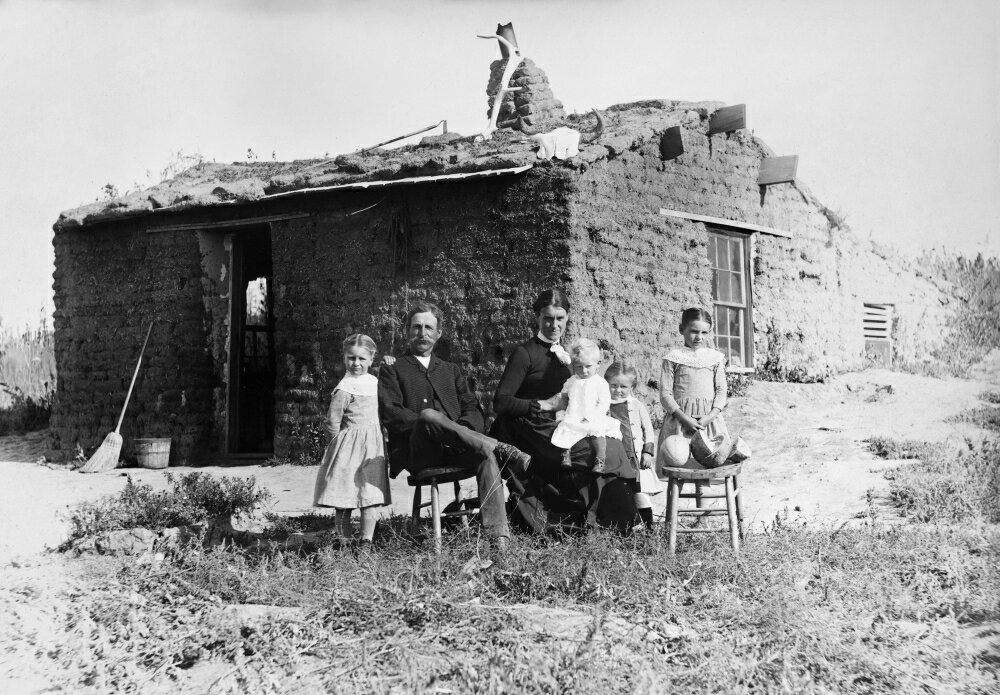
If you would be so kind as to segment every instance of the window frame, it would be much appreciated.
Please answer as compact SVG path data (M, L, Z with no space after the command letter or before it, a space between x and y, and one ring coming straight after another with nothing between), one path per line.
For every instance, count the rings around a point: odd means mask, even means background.
M743 264L742 279L743 305L734 302L717 300L715 296L712 297L713 311L713 320L718 306L743 312L742 328L743 334L741 338L744 355L744 366L727 365L727 373L751 373L755 371L753 316L753 303L754 291L752 267L754 234L713 225L706 224L706 229L710 238L713 236L739 240L742 246L741 260ZM714 275L717 271L726 269L716 267L716 259L708 257L713 276L713 288L717 286ZM727 360L730 354L726 352Z

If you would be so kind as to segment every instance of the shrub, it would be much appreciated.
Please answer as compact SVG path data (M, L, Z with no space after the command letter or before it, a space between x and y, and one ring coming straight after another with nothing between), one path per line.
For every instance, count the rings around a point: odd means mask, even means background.
M932 443L915 440L899 440L887 437L875 437L865 440L868 444L870 449L876 457L884 459L923 459L932 458L944 455L944 445L937 443Z
M257 490L254 478L245 479L224 477L216 478L204 473L189 473L176 478L167 472L165 476L172 489L157 492L148 484L134 482L130 477L118 497L109 497L98 502L79 505L70 515L70 541L108 531L135 528L159 529L176 526L200 524L219 516L246 513L270 497L270 493L263 489Z
M1000 408L991 405L987 405L972 409L951 417L945 420L949 422L963 422L970 423L983 429L1000 432Z
M49 391L38 397L26 396L19 387L0 383L0 393L4 394L9 397L10 405L0 410L0 435L17 434L43 429L48 426L51 414L54 393Z
M727 375L728 396L733 397L741 397L746 396L753 382L753 378L752 374L743 374L735 373Z
M306 422L298 421L292 424L289 435L292 453L287 460L277 459L282 463L301 466L311 466L319 464L324 454L327 442L327 433L325 419Z
M979 394L979 399L991 404L1000 405L1000 391L985 391Z
M908 365L914 372L937 372L936 364L943 366L948 374L956 376L965 376L971 367L979 363L991 349L1000 347L1000 323L995 319L1000 312L1000 261L996 258L984 258L981 253L975 258L948 255L938 252L928 252L919 259L919 264L931 274L955 285L962 301L958 317L944 347L933 355L933 361L928 364Z

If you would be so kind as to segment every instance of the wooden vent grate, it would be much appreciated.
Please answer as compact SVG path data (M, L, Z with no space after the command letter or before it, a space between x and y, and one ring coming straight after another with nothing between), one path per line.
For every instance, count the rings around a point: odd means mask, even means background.
M892 305L882 304L871 304L865 303L864 308L863 330L865 339L888 340L891 338L892 313L893 308Z

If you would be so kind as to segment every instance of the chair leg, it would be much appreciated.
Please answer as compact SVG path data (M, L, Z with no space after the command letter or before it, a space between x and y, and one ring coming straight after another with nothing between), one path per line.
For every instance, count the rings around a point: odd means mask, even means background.
M441 511L439 491L437 481L432 479L430 483L431 489L431 499L432 521L435 544L435 551L440 553L441 547Z
M666 492L666 497L664 515L664 531L669 533L671 515L673 506L672 499L670 492L669 479L668 481L668 488Z
M676 551L679 496L679 480L670 477L668 485L668 504L670 511L668 519L668 550L670 555L674 555Z
M414 486L411 520L414 526L419 525L419 520L422 501L422 486L418 484Z
M456 505L456 510L460 511L464 511L464 506L461 502L461 487L459 481L453 481L454 497ZM468 515L462 514L460 517L463 527L468 529L469 525Z
M729 523L729 528L732 546L734 553L738 553L740 540L739 536L736 507L736 498L734 491L733 477L728 475L725 479L725 488L727 511L727 515Z
M744 541L745 537L743 519L743 512L742 493L739 487L738 476L733 476L733 485L736 504L736 509L737 523L740 539Z

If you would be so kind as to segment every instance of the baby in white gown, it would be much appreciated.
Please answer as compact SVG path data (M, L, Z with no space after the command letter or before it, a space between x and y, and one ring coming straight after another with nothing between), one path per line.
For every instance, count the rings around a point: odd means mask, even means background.
M593 472L604 473L606 460L606 437L621 438L620 423L609 415L611 399L609 385L599 373L601 354L599 346L593 340L581 339L573 343L570 349L574 374L565 383L561 392L547 400L539 401L541 409L546 411L565 410L564 416L553 433L551 440L553 445L564 450L562 463L567 467L571 466L570 449L583 438L587 438L591 444L594 454Z

